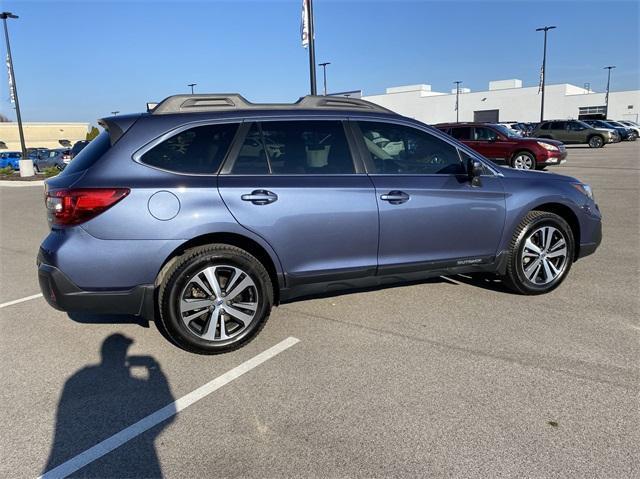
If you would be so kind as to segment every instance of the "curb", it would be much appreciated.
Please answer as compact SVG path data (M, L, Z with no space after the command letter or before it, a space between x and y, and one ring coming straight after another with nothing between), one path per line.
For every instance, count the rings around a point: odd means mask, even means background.
M21 181L17 180L13 181L9 180L0 180L0 186L13 187L19 187L40 186L44 186L44 180L28 181Z

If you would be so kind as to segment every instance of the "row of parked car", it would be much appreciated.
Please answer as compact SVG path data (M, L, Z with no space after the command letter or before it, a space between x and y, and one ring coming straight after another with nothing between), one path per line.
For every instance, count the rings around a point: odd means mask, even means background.
M447 123L434 125L440 130L450 135L490 159L506 163L516 169L543 169L548 166L559 165L566 161L567 152L565 144L586 144L593 148L600 148L607 144L622 141L635 141L640 134L640 126L632 122L625 121L626 127L622 123L600 120L553 120L539 123L526 135L519 130L504 124L480 123Z
M33 162L34 169L37 173L53 167L63 171L66 166L89 142L88 140L82 140L75 143L72 148L60 148L52 149L37 147L31 148L27 148L27 158ZM19 170L19 162L22 158L22 153L18 151L6 151L0 153L0 168L10 168L15 170Z
M601 129L610 130L617 133L620 138L618 141L635 141L640 135L640 125L634 122L627 120L614 121L614 120L591 119L589 120L577 120L590 126ZM541 127L544 123L505 122L504 122L499 123L515 131L523 136L535 136L535 131ZM555 121L545 123L565 123L572 120L553 120ZM552 125L557 129L562 130L562 125ZM569 137L567 140L570 141Z

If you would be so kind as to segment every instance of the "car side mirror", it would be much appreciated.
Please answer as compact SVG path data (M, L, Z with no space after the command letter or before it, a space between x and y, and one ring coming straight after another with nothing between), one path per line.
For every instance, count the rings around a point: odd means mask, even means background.
M471 158L468 161L468 167L467 169L470 182L473 187L478 187L482 185L481 176L483 172L483 167L481 162L475 159Z

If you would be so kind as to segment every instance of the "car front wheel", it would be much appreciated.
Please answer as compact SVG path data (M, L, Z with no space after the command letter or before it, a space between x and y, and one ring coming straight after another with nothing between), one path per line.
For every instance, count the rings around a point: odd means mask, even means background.
M601 136L597 135L590 137L588 144L590 148L600 148L604 146L604 140Z
M519 169L524 169L529 170L536 169L536 162L535 158L531 153L527 152L519 152L514 155L511 164L512 168Z
M160 312L159 325L173 343L186 350L202 354L213 354L231 351L247 343L259 332L269 315L273 301L273 290L270 278L264 266L254 257L247 252L234 246L218 244L194 248L186 251L167 272L159 290L158 298Z
M572 265L575 247L571 229L564 219L553 213L538 211L532 211L527 214L514 232L508 254L506 274L504 278L506 285L516 292L529 295L546 293L556 288L566 277Z

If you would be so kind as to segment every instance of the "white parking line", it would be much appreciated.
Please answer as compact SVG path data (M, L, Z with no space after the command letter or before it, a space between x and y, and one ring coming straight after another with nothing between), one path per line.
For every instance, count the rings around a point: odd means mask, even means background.
M171 403L119 432L42 475L39 479L63 478L105 455L153 427L164 421L237 378L299 342L299 338L289 337L288 338L243 363L188 394Z
M17 304L34 299L39 298L43 296L40 292L39 294L37 294L26 297L11 301L3 303L0 304L0 308L2 308Z

